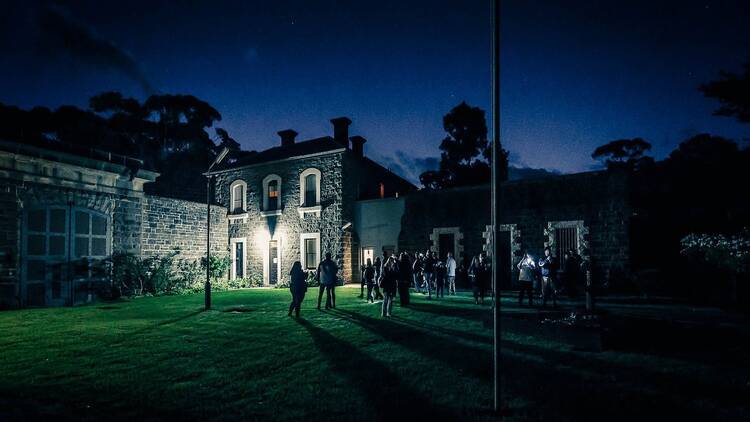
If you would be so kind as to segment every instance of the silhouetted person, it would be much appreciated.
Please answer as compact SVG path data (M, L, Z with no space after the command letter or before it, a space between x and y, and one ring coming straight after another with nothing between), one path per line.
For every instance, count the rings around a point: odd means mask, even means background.
M398 265L399 272L398 279L398 288L400 304L402 306L408 306L410 303L410 287L412 280L412 264L408 254L403 251L400 255Z
M412 273L414 284L415 292L420 293L421 278L423 269L424 255L420 254L416 256L412 266Z
M436 261L431 250L426 250L423 266L424 284L426 287L428 295L428 299L431 299L432 286Z
M384 299L380 291L378 284L382 274L383 265L388 257L386 256L382 257L378 256L375 261L374 266L376 271L374 291L375 295L375 300L379 300Z
M300 307L307 289L307 274L302 268L300 261L295 261L290 272L290 289L292 296L292 301L289 308L288 316L291 316L293 311L295 311L296 318L300 316Z
M530 254L525 253L517 265L519 272L519 293L518 302L520 307L523 301L524 293L528 293L528 302L529 306L533 306L533 287L535 278L536 264Z
M556 308L556 299L557 295L555 281L557 269L557 260L552 255L550 247L545 247L544 252L545 256L539 261L538 265L540 269L542 277L542 302L543 306L546 306L547 301L550 296L552 297L553 304Z
M383 266L380 282L380 286L383 292L384 297L382 307L382 317L390 317L392 308L393 300L395 296L397 288L398 266L395 256L390 256Z
M367 302L374 302L373 291L375 284L375 276L376 272L371 260L368 257L366 266L362 272L362 283L367 286Z
M335 262L331 260L331 254L326 252L325 258L318 266L316 274L316 278L320 283L318 302L317 308L320 309L321 302L324 290L326 293L326 302L325 309L335 308L335 288L337 281L338 266Z
M483 303L484 297L486 293L489 269L483 253L473 258L468 270L468 275L471 280L473 293L475 301L475 304Z
M435 274L436 298L444 297L444 289L446 282L447 274L447 270L445 264L441 262L438 262L435 267Z
M452 252L448 252L446 262L445 261L446 268L447 284L449 295L456 295L456 277L457 263L453 256Z

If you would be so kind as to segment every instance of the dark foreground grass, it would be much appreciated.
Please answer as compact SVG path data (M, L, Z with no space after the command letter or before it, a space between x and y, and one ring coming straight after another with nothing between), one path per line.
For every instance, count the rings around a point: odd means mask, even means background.
M356 298L359 289L338 289L338 309L324 312L313 309L314 294L308 294L300 320L285 316L290 294L283 290L248 290L214 294L215 311L202 312L202 295L149 298L75 308L33 309L0 313L0 420L43 418L97 420L151 419L270 420L362 420L410 418L414 420L458 420L491 419L491 332L482 323L490 315L489 307L477 307L466 297L454 297L438 302L417 297L411 309L394 308L394 318L380 319L379 307ZM510 331L503 336L504 396L510 420L630 420L650 417L729 420L748 418L750 391L747 362L706 362L632 352L586 353Z

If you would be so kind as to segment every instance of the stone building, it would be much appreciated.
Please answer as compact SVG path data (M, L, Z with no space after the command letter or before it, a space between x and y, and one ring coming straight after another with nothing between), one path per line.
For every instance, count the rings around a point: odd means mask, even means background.
M183 259L198 259L205 255L206 229L206 204L143 194L143 185L158 178L158 173L140 168L141 163L134 159L96 150L81 149L57 143L32 144L0 141L0 308L65 305L88 302L94 298L97 281L109 282L110 256L120 251L144 257L179 251ZM212 250L218 254L226 253L227 223L224 210L217 209L212 218L213 235Z
M347 117L332 119L333 135L297 142L295 130L278 131L280 137L278 146L235 160L230 159L211 172L214 200L226 209L229 223L230 278L246 278L254 274L262 275L264 285L274 285L288 279L288 274L294 261L300 261L304 269L314 270L326 252L330 254L342 269L342 278L347 281L358 279L362 250L354 227L358 227L356 204L359 200L398 197L416 189L412 184L364 156L365 139L360 136L349 137L348 128L351 122Z
M630 221L632 212L627 174L602 171L557 176L538 179L511 181L503 184L500 208L501 227L498 247L504 269L502 285L509 288L517 275L516 265L523 251L528 251L537 257L542 256L544 247L549 246L557 257L562 257L565 250L573 249L591 264L593 276L602 283L618 283L628 278L630 270ZM435 191L418 191L406 197L398 243L400 249L412 251L434 250L442 259L450 250L460 261L463 256L467 262L473 256L490 249L490 186L484 185Z

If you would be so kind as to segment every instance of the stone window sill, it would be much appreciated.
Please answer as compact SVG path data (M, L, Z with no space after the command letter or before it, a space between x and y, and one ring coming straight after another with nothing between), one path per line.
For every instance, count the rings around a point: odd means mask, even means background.
M272 210L262 211L260 213L263 218L264 217L278 216L282 215L282 209L274 209L276 210Z
M306 213L311 213L316 215L319 217L321 213L322 209L322 205L317 205L315 206L310 206L306 207L302 206L298 207L298 211L299 215L303 218Z
M232 222L236 220L246 220L248 216L248 212L243 212L245 213L240 213L228 214L227 217L230 222Z

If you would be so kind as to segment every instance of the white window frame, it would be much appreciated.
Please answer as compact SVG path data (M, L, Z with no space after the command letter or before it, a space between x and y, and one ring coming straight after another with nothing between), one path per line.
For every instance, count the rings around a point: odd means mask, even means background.
M300 173L299 182L299 190L300 194L298 211L301 217L304 217L304 213L313 213L319 216L322 210L321 201L321 177L322 175L320 170L316 168L309 168ZM305 178L310 175L316 175L316 198L315 205L308 206L304 206L305 196Z
M242 186L242 196L243 194L242 203L242 213L247 213L247 185L245 181L238 179L231 183L230 188L230 196L229 209L229 214L241 214L234 209L235 197L235 188L238 186Z
M269 174L263 179L262 184L263 199L262 204L263 204L263 208L261 212L262 216L268 216L281 215L283 207L282 200L282 179L279 175L275 174ZM278 186L278 193L277 208L273 209L269 209L268 200L268 188L271 181L276 181Z
M237 278L236 269L236 246L239 242L243 244L242 255L244 278L248 278L247 275L247 249L248 245L246 236L241 238L235 238L231 239L231 250L230 248L231 255L230 276L232 281Z
M316 254L316 258L314 261L315 265L321 261L321 255L320 232L314 233L300 233L300 261L302 264L304 270L308 270L305 265L306 252L305 243L306 240L313 239L316 241L317 247Z

